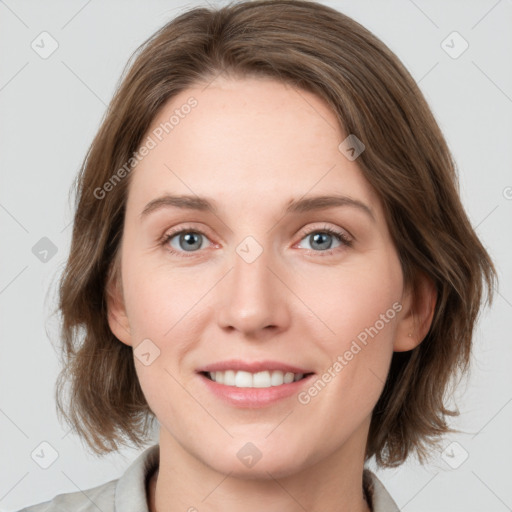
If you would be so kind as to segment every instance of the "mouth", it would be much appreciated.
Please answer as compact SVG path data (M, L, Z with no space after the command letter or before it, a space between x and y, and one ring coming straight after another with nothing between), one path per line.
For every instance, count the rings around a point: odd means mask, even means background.
M282 386L303 380L313 374L312 372L308 373L302 373L286 372L279 370L268 370L253 372L239 370L229 369L221 371L204 371L200 373L210 380L219 384L226 386L233 386L239 388L266 388Z
M196 370L206 391L221 401L237 408L261 408L270 406L291 398L310 382L314 373L306 367L294 366L283 361L271 360L259 360L245 361L237 359L231 359L214 363L201 367Z

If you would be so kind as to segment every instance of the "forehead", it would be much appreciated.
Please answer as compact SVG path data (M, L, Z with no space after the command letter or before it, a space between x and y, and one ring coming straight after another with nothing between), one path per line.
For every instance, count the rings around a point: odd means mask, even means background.
M218 202L241 207L248 206L248 201L256 201L255 206L267 208L309 194L341 193L374 204L377 198L355 162L348 160L337 147L347 137L342 131L336 116L324 100L310 92L268 78L231 79L220 77L209 84L198 84L182 91L165 104L153 121L143 140L153 146L137 165L133 172L128 203L141 211L146 202L164 192L201 195L218 198Z

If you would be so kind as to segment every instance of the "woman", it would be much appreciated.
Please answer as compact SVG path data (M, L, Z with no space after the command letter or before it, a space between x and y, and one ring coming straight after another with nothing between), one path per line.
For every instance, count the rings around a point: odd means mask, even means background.
M455 372L468 366L472 336L485 285L490 298L496 271L470 224L458 197L454 164L444 139L418 87L394 54L378 39L353 20L324 5L302 0L255 0L215 9L197 8L179 15L142 45L115 95L79 173L72 245L60 291L65 361L58 385L60 411L96 453L107 453L128 442L143 447L154 418L160 425L159 444L147 448L121 478L87 491L62 495L25 511L83 510L164 511L187 510L275 510L398 511L398 507L380 481L364 464L373 456L380 467L398 466L414 452L422 462L449 429L442 396ZM68 403L63 399L65 383L72 384Z

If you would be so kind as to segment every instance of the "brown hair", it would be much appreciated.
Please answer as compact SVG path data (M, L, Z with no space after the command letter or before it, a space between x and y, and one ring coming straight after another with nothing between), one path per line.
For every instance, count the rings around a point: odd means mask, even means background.
M422 462L442 434L457 431L449 427L443 417L459 413L445 408L444 397L453 376L468 369L474 325L482 302L484 283L491 301L496 274L490 258L472 228L459 199L455 165L444 138L417 84L391 50L363 26L332 8L309 0L256 0L229 4L219 9L195 8L170 21L140 46L129 61L123 78L84 160L76 182L77 201L70 254L60 284L59 309L62 315L63 368L56 385L57 409L96 453L110 452L128 441L142 447L154 417L144 397L135 371L132 348L116 339L107 322L107 284L120 286L119 257L130 174L116 182L100 199L98 192L129 162L163 104L188 86L207 81L222 73L241 77L251 75L269 77L315 93L329 104L346 134L354 134L367 146L356 162L382 201L388 225L401 261L405 282L413 284L416 276L423 272L434 282L438 296L432 325L425 339L413 350L394 353L387 381L373 413L367 444L367 459L374 455L379 466L395 466L402 463L414 449ZM70 381L71 393L63 405L64 384Z

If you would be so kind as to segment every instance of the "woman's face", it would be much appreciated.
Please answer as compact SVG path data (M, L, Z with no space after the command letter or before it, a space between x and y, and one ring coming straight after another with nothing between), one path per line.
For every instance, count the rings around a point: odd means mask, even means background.
M212 469L236 475L287 475L341 454L362 460L372 411L382 391L405 310L401 267L378 199L350 154L337 148L348 135L341 133L335 116L319 97L269 79L217 79L209 85L202 84L182 92L164 106L144 138L145 154L132 172L122 243L122 279L125 305L110 305L110 326L119 339L134 348L137 374L148 403L161 424L161 436Z

